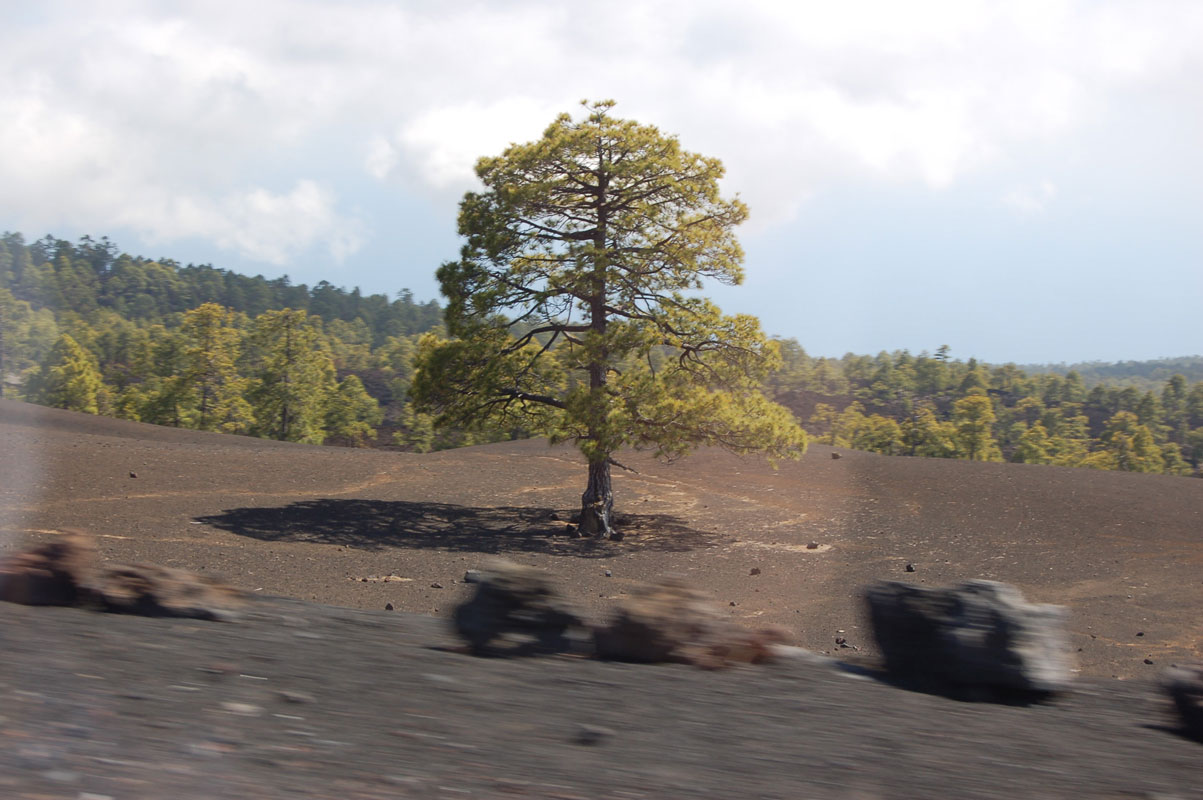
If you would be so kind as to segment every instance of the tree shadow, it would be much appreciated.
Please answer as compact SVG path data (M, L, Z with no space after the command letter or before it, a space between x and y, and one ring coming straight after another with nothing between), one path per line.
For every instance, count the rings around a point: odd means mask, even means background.
M284 507L228 509L219 514L196 517L195 521L240 535L265 541L333 544L368 550L406 548L479 553L538 553L598 558L612 557L616 552L684 552L716 545L716 535L691 529L678 518L668 515L633 514L617 516L616 525L625 535L621 543L576 537L568 521L572 512L543 508L517 507L485 508L440 503L344 499L320 499L295 502Z

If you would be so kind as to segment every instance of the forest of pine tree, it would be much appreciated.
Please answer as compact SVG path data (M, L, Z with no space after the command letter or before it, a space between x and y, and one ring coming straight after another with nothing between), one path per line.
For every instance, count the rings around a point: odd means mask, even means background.
M19 232L0 236L0 394L29 402L150 423L303 442L430 450L525 436L522 430L435 429L432 418L411 406L408 393L420 337L442 335L441 309L435 301L418 303L406 289L395 298L340 288L323 281L312 287L215 268L128 255L106 238L84 237L75 243L47 236L29 245ZM987 364L951 358L947 346L915 355L905 351L833 358L811 357L795 340L778 340L785 366L765 386L770 397L790 408L817 442L885 454L1013 462L1197 476L1203 473L1203 358L1045 368Z

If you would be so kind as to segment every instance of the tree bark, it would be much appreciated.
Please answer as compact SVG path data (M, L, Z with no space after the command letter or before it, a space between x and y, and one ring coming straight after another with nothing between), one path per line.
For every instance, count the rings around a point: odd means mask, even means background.
M608 324L606 309L607 286L606 275L607 262L605 257L608 231L607 193L609 177L605 154L599 139L597 157L597 193L595 203L597 222L594 232L591 294L588 298L590 309L590 327L597 336L600 349L588 365L591 391L596 395L603 395L606 387L610 356L605 340ZM607 455L604 459L589 462L588 483L582 501L580 530L582 534L607 539L620 539L621 535L612 529L613 494L611 480L610 460ZM595 441L599 438L603 420L589 420L588 436Z
M582 506L580 528L581 534L614 540L622 537L612 527L613 494L611 480L611 469L609 459L589 464L587 489L582 496Z

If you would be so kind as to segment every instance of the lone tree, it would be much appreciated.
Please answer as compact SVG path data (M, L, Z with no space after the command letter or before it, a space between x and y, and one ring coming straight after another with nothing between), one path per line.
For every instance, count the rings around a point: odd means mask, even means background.
M475 171L486 190L465 194L457 223L465 242L459 260L442 265L437 274L447 305L444 318L451 340L426 336L420 346L412 395L420 409L438 412L440 425L517 427L561 441L574 441L588 460L588 482L582 498L581 532L602 537L613 537L611 467L620 448L653 449L658 457L676 458L698 445L717 445L738 453L765 452L771 457L799 457L806 448L805 434L788 411L760 394L761 381L781 364L777 343L767 340L753 315L724 316L714 304L694 293L707 277L729 285L741 282L743 253L732 231L748 217L744 203L719 197L720 161L684 151L676 139L652 127L610 116L612 100L588 105L580 122L561 114L536 142L512 145L499 157L479 159Z

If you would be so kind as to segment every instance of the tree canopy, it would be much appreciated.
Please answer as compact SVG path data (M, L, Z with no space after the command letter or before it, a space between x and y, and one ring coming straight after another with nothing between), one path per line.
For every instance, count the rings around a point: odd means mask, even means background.
M677 140L653 127L614 117L610 101L589 105L582 120L561 114L536 142L511 145L501 156L480 159L475 170L485 191L467 193L460 206L459 231L466 241L459 258L438 271L450 340L425 339L420 350L413 390L419 404L440 414L442 424L515 424L558 441L575 441L589 462L589 479L582 500L581 532L604 536L613 535L610 467L623 447L654 449L658 456L677 457L700 445L717 445L740 453L765 452L778 457L797 457L805 448L805 435L788 410L768 400L759 390L765 377L782 364L777 344L764 337L754 316L724 316L714 304L696 294L707 278L731 285L742 281L742 251L732 230L748 217L742 201L720 197L721 162L683 150Z

